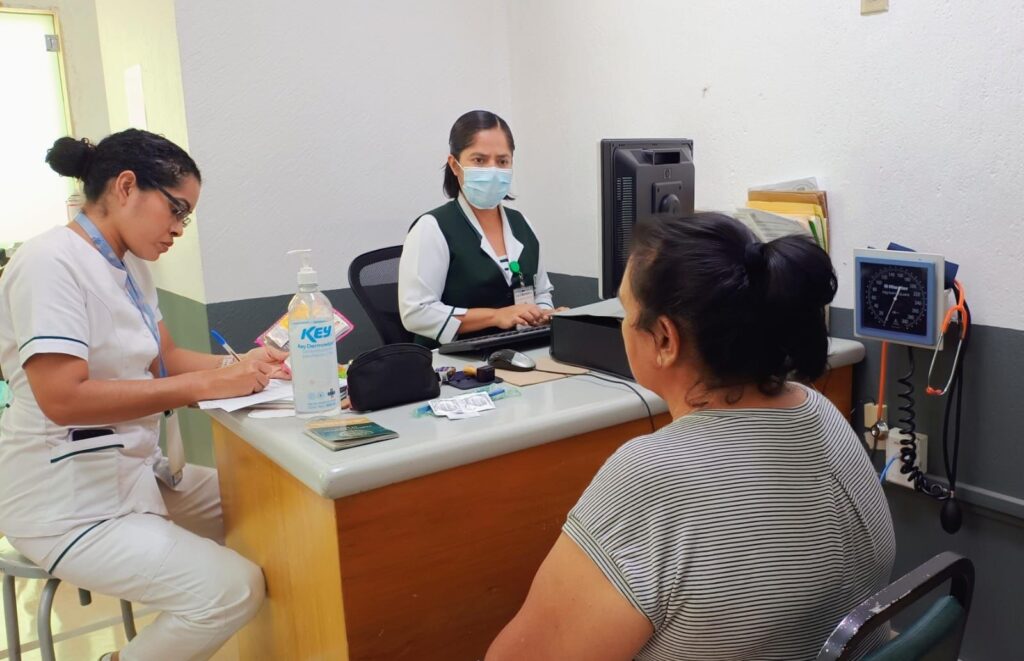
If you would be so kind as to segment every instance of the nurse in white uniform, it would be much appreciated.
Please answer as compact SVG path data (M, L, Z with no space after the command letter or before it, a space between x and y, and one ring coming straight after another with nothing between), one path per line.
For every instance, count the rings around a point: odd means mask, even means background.
M162 614L125 647L102 658L124 661L206 659L257 612L266 591L260 568L224 546L219 490L215 470L184 463L174 410L202 399L235 396L259 391L280 372L282 355L260 348L242 356L241 362L177 348L162 321L155 289L145 262L157 260L181 236L200 193L200 173L194 161L177 145L152 133L132 129L109 136L97 145L62 137L46 155L55 172L82 180L87 201L75 221L37 236L20 247L0 280L0 366L13 391L13 403L0 419L0 530L17 550L56 576L76 586L155 607ZM166 458L158 446L161 416L166 417Z

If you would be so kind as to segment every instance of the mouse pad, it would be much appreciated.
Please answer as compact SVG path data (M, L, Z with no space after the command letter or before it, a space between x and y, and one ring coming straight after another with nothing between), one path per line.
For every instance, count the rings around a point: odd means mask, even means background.
M496 376L515 386L526 386L566 378L565 375L545 373L534 370L523 372L497 369ZM549 356L540 356L535 358L537 365L537 370L547 370L575 375L587 373L587 369L557 362Z

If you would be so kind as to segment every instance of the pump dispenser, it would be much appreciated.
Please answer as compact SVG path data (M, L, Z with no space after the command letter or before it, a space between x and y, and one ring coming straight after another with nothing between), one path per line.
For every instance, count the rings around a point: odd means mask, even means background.
M310 263L311 249L295 249L287 251L286 255L300 255L301 266L297 274L297 284L301 286L306 285L318 286L317 273L312 267Z
M300 255L301 266L297 274L298 291L288 306L288 322L290 357L296 414L303 417L335 414L339 412L339 385L336 348L334 337L333 309L328 299L318 289L317 273L310 264L311 249L289 250L288 255Z

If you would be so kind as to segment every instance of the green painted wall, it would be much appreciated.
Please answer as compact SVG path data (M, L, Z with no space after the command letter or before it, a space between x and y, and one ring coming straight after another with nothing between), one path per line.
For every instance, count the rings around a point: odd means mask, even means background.
M177 345L192 350L210 352L209 328L206 307L203 303L158 288L160 309L167 327ZM188 462L213 467L212 430L209 417L197 409L185 409L180 412L181 429Z

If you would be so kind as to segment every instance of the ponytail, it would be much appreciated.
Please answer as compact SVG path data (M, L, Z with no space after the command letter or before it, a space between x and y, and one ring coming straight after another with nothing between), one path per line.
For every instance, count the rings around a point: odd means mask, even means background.
M765 395L777 394L790 376L808 382L820 376L826 368L828 340L824 311L835 295L837 280L828 255L808 237L788 236L761 244L741 222L718 213L698 213L686 218L638 224L635 229L630 286L641 310L636 326L649 330L660 316L668 317L676 326L683 341L692 342L707 373L703 380L710 389L754 383Z

